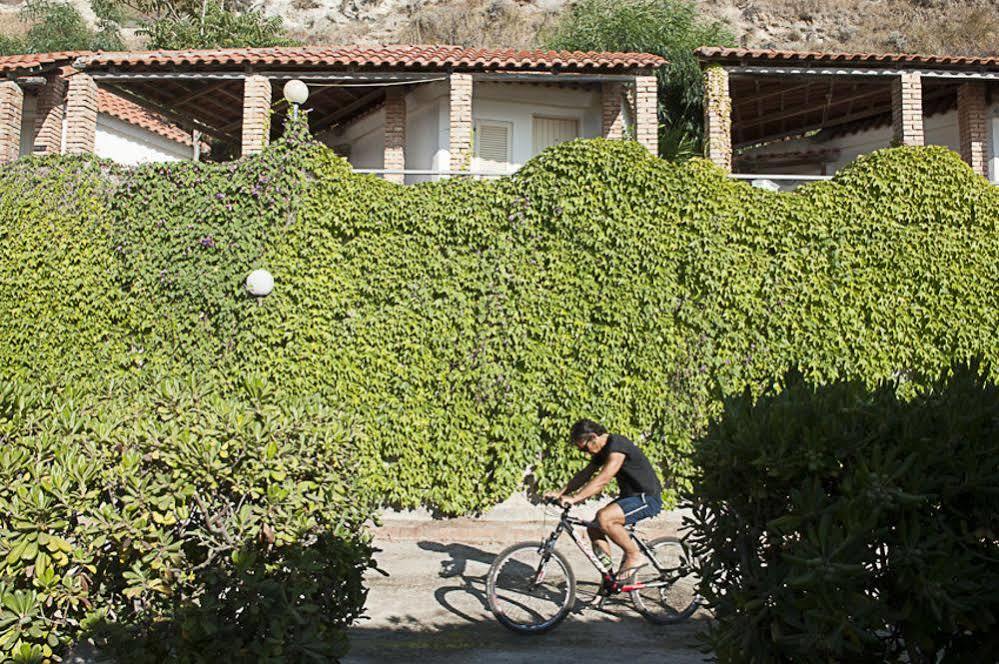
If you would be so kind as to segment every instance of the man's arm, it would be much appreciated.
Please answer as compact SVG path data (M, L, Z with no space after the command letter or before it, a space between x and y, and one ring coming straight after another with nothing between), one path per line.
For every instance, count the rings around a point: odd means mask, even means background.
M626 459L626 454L619 452L612 452L609 456L607 462L598 474L589 481L572 496L565 500L571 504L579 504L591 497L599 494L616 475Z
M561 499L564 495L572 492L585 484L590 478L600 467L596 462L591 460L587 465L573 476L562 490L557 492L550 492L545 494L545 498L552 498Z

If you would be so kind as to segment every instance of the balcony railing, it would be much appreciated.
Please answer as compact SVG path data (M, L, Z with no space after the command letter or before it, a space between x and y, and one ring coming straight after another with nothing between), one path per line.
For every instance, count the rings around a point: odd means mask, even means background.
M737 173L729 175L733 179L747 181L753 186L773 191L792 191L802 184L833 179L831 175L808 175L786 174L757 174Z
M514 173L517 169L512 169L507 172L489 171L454 170L414 169L394 169L354 168L354 173L371 174L383 177L390 175L401 175L408 179L431 180L446 178L496 179ZM775 191L791 191L803 184L816 181L830 180L833 176L786 174L761 174L738 173L729 175L733 179L747 181L754 186Z
M487 171L438 170L428 169L385 169L363 168L353 168L354 173L372 174L382 177L389 175L416 176L423 178L433 179L459 177L482 179L500 178L513 173L516 169L507 172Z

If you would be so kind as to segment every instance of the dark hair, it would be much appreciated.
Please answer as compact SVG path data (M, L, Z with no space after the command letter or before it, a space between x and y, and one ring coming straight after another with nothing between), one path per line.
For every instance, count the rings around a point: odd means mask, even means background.
M572 426L570 434L570 442L574 442L591 434L600 436L606 433L606 429L600 424L594 421L587 419L581 419Z

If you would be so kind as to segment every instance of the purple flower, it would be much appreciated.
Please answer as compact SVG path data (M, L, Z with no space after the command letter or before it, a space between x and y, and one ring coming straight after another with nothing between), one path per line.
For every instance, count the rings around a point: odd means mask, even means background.
M208 235L201 238L200 243L202 247L209 248L215 248L216 245L213 236Z

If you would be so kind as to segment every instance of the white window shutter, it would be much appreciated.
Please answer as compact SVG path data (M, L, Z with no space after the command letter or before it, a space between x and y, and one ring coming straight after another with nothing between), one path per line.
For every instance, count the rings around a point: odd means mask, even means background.
M475 123L474 150L478 169L504 172L508 170L512 160L512 124L507 122L497 122L481 121Z
M532 132L533 136L533 154L537 154L546 148L579 137L579 124L577 119L571 118L537 117L533 118Z

